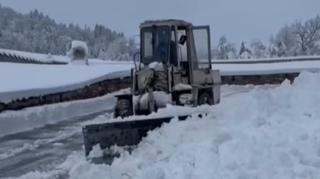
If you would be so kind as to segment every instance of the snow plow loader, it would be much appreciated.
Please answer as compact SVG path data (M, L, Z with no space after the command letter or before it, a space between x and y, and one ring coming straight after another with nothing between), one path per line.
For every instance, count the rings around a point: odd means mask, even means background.
M213 70L211 64L210 30L209 26L194 26L190 23L180 20L160 20L156 21L146 21L140 25L140 51L134 58L134 67L131 74L132 78L132 86L129 93L116 96L117 100L114 112L114 119L102 124L95 124L84 126L83 130L85 150L87 156L94 146L99 144L101 149L108 148L115 145L120 146L130 146L138 144L143 137L147 135L147 132L161 126L165 122L169 122L172 118L176 117L180 120L184 120L189 116L176 116L174 115L157 118L147 118L149 114L155 112L160 108L164 108L167 104L195 106L206 104L213 105L219 103L220 99L220 88L221 78L218 70Z

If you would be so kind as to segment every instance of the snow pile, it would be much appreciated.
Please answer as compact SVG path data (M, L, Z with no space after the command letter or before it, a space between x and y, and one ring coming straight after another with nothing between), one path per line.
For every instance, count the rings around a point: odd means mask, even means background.
M166 107L166 104L171 104L172 100L170 99L172 99L171 95L166 93L166 92L159 91L155 91L151 93L153 94L151 95L148 93L146 93L140 96L134 96L133 98L133 102L134 106L138 106L138 103L141 109L148 109L149 105L150 98L153 98L157 107L162 108ZM131 120L133 119L129 117L129 118L125 120ZM116 120L118 120L117 118Z
M268 179L272 178L281 179L293 179L320 178L320 111L318 105L320 98L320 73L313 73L303 72L291 86L286 80L281 86L274 89L264 89L258 88L248 93L235 95L231 98L222 99L222 103L214 107L204 106L194 109L194 112L208 112L207 116L201 119L195 116L186 121L180 122L174 120L169 124L165 124L160 128L149 133L131 154L122 151L121 156L113 161L112 166L91 164L83 158L83 152L75 153L53 171L44 173L38 172L29 173L20 178L48 178L61 173L73 178L142 179L152 178L157 179L199 179ZM169 107L168 111L177 111L181 108Z
M158 71L164 70L163 63L161 63L156 61L151 63L147 66L150 68L156 70L160 70Z

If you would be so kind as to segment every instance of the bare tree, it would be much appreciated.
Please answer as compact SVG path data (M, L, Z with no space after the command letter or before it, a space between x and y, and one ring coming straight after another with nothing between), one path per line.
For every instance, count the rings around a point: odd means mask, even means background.
M317 45L316 42L320 40L320 18L318 15L316 18L306 21L304 24L300 22L296 22L293 26L294 31L293 32L297 37L297 41L300 47L301 51L301 53L305 55L306 54L310 53L311 50Z
M298 44L297 36L294 32L294 28L293 28L290 26L285 26L279 31L274 40L274 38L271 39L270 55L274 57L275 56L279 57L284 56L297 56L300 50L298 49L300 48Z
M216 50L213 50L214 53L214 57L218 59L229 59L236 58L236 50L237 52L235 45L233 43L229 43L227 40L226 36L222 36L219 40L219 42Z
M280 29L278 33L275 38L270 41L271 42L270 55L273 56L279 56L277 57L286 56L307 55L311 55L320 54L320 16L318 16L305 22L297 21L291 25L288 25Z
M268 53L267 48L263 43L261 40L256 40L252 41L250 46L251 46L253 56L256 58L264 58L268 57Z

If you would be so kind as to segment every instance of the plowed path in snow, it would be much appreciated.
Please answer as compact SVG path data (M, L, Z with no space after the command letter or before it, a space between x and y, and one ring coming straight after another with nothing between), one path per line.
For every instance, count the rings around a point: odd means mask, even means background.
M106 113L110 113L112 111L103 111L98 113L94 113L89 115L78 117L55 124L48 125L34 130L7 136L0 138L0 177L8 177L19 176L23 174L34 170L38 170L40 171L49 169L53 166L64 161L66 157L74 151L82 150L82 141L81 124L86 121L92 120L98 116Z
M74 118L60 122L56 124L46 125L46 126L29 131L11 135L0 138L0 178L5 177L17 177L22 175L31 171L49 171L57 165L61 163L74 151L81 151L83 143L81 129L82 124L87 121L93 120L99 116L110 118L111 114L110 110L106 111L103 111L84 116ZM222 98L227 98L236 94L248 92L254 88L254 86L222 86ZM268 88L271 86L262 86Z

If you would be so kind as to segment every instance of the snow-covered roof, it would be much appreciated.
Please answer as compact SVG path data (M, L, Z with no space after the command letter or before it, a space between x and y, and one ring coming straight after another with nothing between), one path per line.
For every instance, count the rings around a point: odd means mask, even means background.
M88 47L86 43L87 42L77 40L73 40L71 44L71 48L81 48L85 50L86 52L87 54L88 52Z
M24 63L43 64L67 64L68 62L68 58L64 56L60 56L47 54L42 54L29 52L13 50L5 49L1 49L0 47L0 62L5 62Z
M178 26L192 26L192 24L183 20L173 19L167 19L165 20L149 20L142 23L141 22L140 28L154 26L152 25L167 26L173 26L171 25Z

